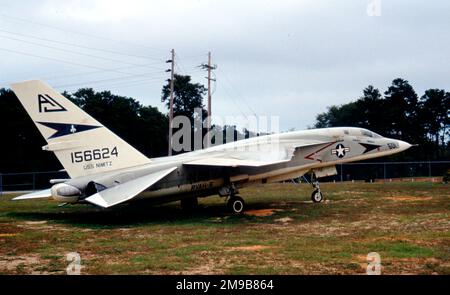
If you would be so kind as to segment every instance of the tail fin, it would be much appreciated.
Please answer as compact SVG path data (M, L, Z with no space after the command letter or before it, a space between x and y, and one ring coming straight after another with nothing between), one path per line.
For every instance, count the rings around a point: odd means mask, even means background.
M88 175L120 169L150 163L149 159L109 130L51 87L41 81L29 81L11 85L12 89L41 133L49 144L42 149L54 152L57 157L71 178L75 178Z

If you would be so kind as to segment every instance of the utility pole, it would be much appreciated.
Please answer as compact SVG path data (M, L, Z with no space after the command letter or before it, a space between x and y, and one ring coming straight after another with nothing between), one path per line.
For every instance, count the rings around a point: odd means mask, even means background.
M175 55L175 51L173 48L171 51L171 60L166 61L166 63L171 63L171 69L170 69L165 72L171 72L170 87L170 98L169 107L170 105L169 114L169 131L168 150L168 155L171 156L172 154L172 144L173 128L172 130L173 124L173 110L174 90L174 81Z
M211 52L209 52L208 55L208 64L203 64L202 63L201 68L207 70L208 72L208 77L205 78L208 80L208 106L207 113L208 111L207 124L207 142L208 146L206 147L209 147L211 140L210 136L211 126L212 106L211 102L212 98L211 87L211 81L217 81L211 77L211 71L217 68L217 65L212 66L211 61Z

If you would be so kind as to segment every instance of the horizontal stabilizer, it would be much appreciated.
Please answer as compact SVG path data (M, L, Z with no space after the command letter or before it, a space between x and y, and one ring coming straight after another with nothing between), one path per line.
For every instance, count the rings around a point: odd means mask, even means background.
M176 169L176 166L168 169L149 174L141 177L107 189L99 192L87 198L86 201L96 205L104 208L108 208L130 200L132 199L145 190L153 185Z
M12 199L14 201L21 200L40 199L45 198L49 198L51 197L51 193L50 189L46 189L48 190L39 191L31 193L17 197Z

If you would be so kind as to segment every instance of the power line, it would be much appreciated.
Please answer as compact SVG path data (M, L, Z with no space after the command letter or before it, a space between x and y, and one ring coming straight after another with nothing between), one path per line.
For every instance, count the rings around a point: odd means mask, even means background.
M160 60L159 58L155 58L147 56L141 55L130 54L106 49L87 46L68 42L58 41L50 39L39 37L29 35L0 29L0 33L1 32L9 34L16 35L28 38L54 43L65 45L91 50L108 53L111 54L131 57L136 58L145 59L156 60Z
M68 32L74 34L85 36L96 39L108 41L120 44L127 44L140 47L158 51L162 52L166 51L164 50L152 47L146 45L138 44L130 42L125 42L122 40L120 41L104 37L97 36L92 34L70 30L62 29L61 28L42 23L21 18L10 16L11 15L0 14L0 17L6 18L15 21L23 22L28 23L35 25L37 25L66 33Z
M34 42L16 38L4 36L0 35L0 38L3 38L21 42L34 45L59 51L64 52L95 58L103 60L108 61L130 65L136 66L140 66L140 64L138 64L130 63L115 59L88 54L75 51L47 45L41 44ZM159 69L163 69L154 67L152 68Z
M157 73L164 73L164 71L160 71L162 72L156 72L140 74L133 75L122 77L107 79L98 80L94 81L81 82L79 83L65 84L54 86L58 88L75 86L77 85L90 84L94 84L98 83L107 82L120 81L126 79L130 79L139 77L143 77ZM160 76L156 77L159 78L160 78Z
M63 78L67 78L81 76L85 76L103 73L106 71L104 70L97 70L99 71L94 71L78 73L74 74L58 75L54 74L51 76L44 77L41 79L49 80ZM155 63L151 63L149 64L145 64L137 66L127 66L114 68L108 69L108 71L113 70L123 70L137 68L145 68L152 65L155 65Z
M136 80L132 81L126 81L117 83L110 84L113 82L105 83L100 83L100 85L96 85L96 88L107 87L113 89L119 87L128 87L140 85L144 84L148 84L150 82L156 82L161 80L161 78L159 77L152 77L154 78L149 78ZM64 89L70 92L74 92L78 90L79 88L80 87L73 88L68 88ZM61 89L66 87L54 87Z
M244 113L242 109L239 105L234 97L230 93L227 88L225 88L224 84L221 84L224 88L226 96L225 97L229 99L235 106L236 108L243 117L247 120L248 120L248 116Z
M122 72L117 70L105 68L89 65L73 62L72 62L65 60L55 58L42 56L25 52L15 50L11 50L6 48L1 48L0 46L0 50L16 54L27 56L44 59L53 61L63 63L80 67L83 67L95 69L104 71L120 73L121 74L129 74L131 73Z
M233 87L233 83L231 81L224 72L220 69L219 70L223 75L225 79L228 83L230 87L230 89L234 90L235 94L237 94L237 96L241 98L241 99L254 116L257 117L257 115L255 111L253 109L247 102L243 96L239 94L239 93L235 88L237 87Z

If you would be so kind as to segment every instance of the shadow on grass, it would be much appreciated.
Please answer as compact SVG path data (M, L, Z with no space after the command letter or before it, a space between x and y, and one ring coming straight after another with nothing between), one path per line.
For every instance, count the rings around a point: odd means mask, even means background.
M130 203L132 204L118 206L111 209L102 210L88 205L81 205L59 208L51 208L47 207L36 211L30 211L10 212L6 214L8 218L13 219L27 221L48 221L53 223L66 224L78 227L89 228L114 228L132 226L159 225L205 225L210 226L219 225L224 226L238 223L259 222L257 223L273 222L273 216L263 218L245 215L236 215L228 213L224 203L201 205L195 211L184 211L177 203L155 206L143 203ZM253 210L274 208L273 204L267 203L260 202L247 205L249 210Z

